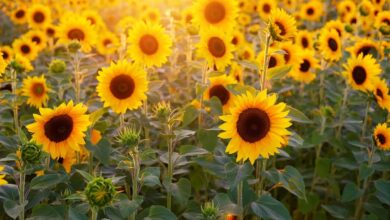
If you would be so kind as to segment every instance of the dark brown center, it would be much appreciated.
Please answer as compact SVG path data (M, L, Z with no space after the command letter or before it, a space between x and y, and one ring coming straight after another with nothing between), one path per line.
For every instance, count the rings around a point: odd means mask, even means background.
M307 59L303 59L305 60L300 64L300 71L302 72L306 72L310 69L311 65L311 64Z
M71 135L73 128L73 120L69 115L65 114L61 115L60 115L52 117L49 121L45 123L44 128L45 135L49 140L57 143L65 140Z
M301 40L301 45L302 43L303 48L308 48L309 44L309 42L307 38L305 37L304 36Z
M221 101L222 105L224 105L229 101L230 95L229 91L222 85L216 85L211 88L210 87L209 93L209 97L213 97L215 96Z
M383 93L381 89L377 88L376 91L376 96L380 97L382 100L384 98Z
M334 51L334 52L338 50L338 45L336 40L332 38L329 38L328 41L328 45L331 50Z
M237 45L238 43L238 38L237 37L233 37L232 41L231 42L232 44Z
M6 52L4 51L0 51L2 52L2 55L3 59L7 60L9 56L10 55Z
M122 74L113 78L110 83L110 90L113 95L117 98L123 100L121 99L125 99L129 97L133 94L135 87L135 85L134 80L128 75Z
M271 56L268 64L268 68L271 68L276 66L277 65L277 61L275 57L273 56Z
M291 58L290 52L285 50L286 52L284 55L284 59L287 64Z
M56 31L52 28L47 28L46 30L46 34L51 37L54 36L55 32Z
M31 49L29 45L25 45L25 44L20 47L22 48L20 48L23 54L27 54L30 53Z
M263 11L267 13L269 13L271 10L271 8L269 4L264 4L263 7Z
M84 40L85 36L84 32L80 29L76 28L72 29L68 32L68 38L72 40L76 40L80 41Z
M34 13L33 18L34 22L39 23L40 23L44 22L45 18L45 15L41 12L37 11L39 12Z
M357 55L360 55L358 54L363 53L363 56L365 56L369 54L371 54L375 56L377 52L375 47L371 46L364 46L357 51Z
M24 17L26 13L23 9L20 9L16 11L15 16L16 18L20 18L19 19Z
M208 42L208 49L211 54L215 57L217 57L219 58L224 56L226 52L225 44L223 40L217 37L211 37Z
M158 41L157 40L154 36L147 34L143 36L142 36L139 42L139 45L143 53L148 54L146 55L151 55L156 53L159 47Z
M236 126L237 126L237 131L241 138L247 142L254 143L260 140L266 136L270 130L271 124L270 118L266 112L260 109L256 108L249 108L240 113Z
M39 45L41 42L41 38L38 36L33 36L32 39L32 41Z
M222 4L218 2L214 1L207 4L207 6L205 8L204 15L207 21L213 24L219 23L220 22L225 18L226 14L226 10L223 4Z
M307 14L309 15L313 15L314 13L314 9L312 8L308 8L306 11Z
M280 31L280 33L279 34L283 36L286 34L286 30L284 26L281 22L277 21L275 21L275 23L278 27Z
M377 138L380 144L382 144L382 145L386 143L386 139L384 135L382 134L377 134Z
M355 66L353 70L352 71L352 77L356 84L360 85L364 83L365 82L367 77L365 68L364 68L361 66Z
M106 47L110 45L111 43L112 45L112 41L110 39L106 39L103 41L103 45Z
M32 89L31 90L34 95L38 97L40 97L44 94L45 90L44 85L41 83L35 83L32 85Z

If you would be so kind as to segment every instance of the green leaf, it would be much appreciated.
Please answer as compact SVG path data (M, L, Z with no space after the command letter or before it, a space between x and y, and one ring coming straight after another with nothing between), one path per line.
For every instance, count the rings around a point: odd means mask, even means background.
M213 201L216 207L217 207L222 211L226 213L237 214L239 214L239 208L236 204L232 202L228 195L224 193L219 193L214 197Z
M363 180L371 176L375 171L375 169L367 164L361 164L359 168L359 180Z
M192 123L198 116L198 111L194 106L190 105L191 106L186 107L184 111L183 119L182 123L182 127L185 127Z
M288 211L284 205L280 202L272 197L268 195L261 195L258 200L254 202L252 202L250 206L255 215L262 218L267 219L289 220L292 219Z
M76 173L77 172L87 181L85 182L89 182L93 180L93 176L90 174L82 170L80 170L76 169Z
M293 121L301 123L307 123L305 124L313 123L305 114L298 110L292 107L287 105L287 109L289 110L289 116L292 120Z
M318 160L316 162L315 172L319 177L323 178L327 178L330 174L331 164L331 160L327 158L318 158Z
M66 211L65 205L52 205L42 204L35 207L34 207L32 212L31 219L36 220L48 220L46 219L55 220L61 220L65 219L65 215Z
M171 184L172 195L174 199L175 203L176 203L180 206L186 206L189 198L190 198L191 194L191 183L188 179L184 178L180 178L180 180L176 183Z
M89 115L90 121L92 125L96 123L108 110L108 108L101 108L93 112Z
M362 196L363 195L363 191L358 188L355 183L350 182L346 184L343 190L343 191L341 199L342 202L349 202L354 200Z
M15 219L20 213L22 211L22 207L20 206L18 202L11 200L6 200L3 204L4 211L6 212L8 216Z
M139 196L134 200L129 200L125 194L120 194L120 196L118 196L119 202L118 201L119 210L122 216L126 218L127 217L137 210L140 205L142 204L143 200L143 198Z
M107 139L103 139L99 141L99 143L95 146L94 147L96 148L94 152L94 157L96 157L101 163L105 165L109 165L110 159L110 155L112 151L111 145L109 141Z
M383 203L390 205L390 181L387 181L382 179L380 180L375 181L376 194L375 194L378 199Z
M238 184L240 181L244 181L245 180L250 176L251 176L254 169L249 163L246 163L242 165L235 163L232 162L225 165L225 167L226 179L230 187L231 188L235 188Z
M343 219L347 217L348 215L348 210L340 206L334 205L322 205L321 207L326 210L329 214L336 218L341 219Z
M148 216L144 219L147 220L176 220L177 218L170 210L162 206L158 205L155 205L150 207Z
M218 133L220 133L216 130L213 130L199 129L197 133L197 138L202 146L202 147L211 152L213 151L217 144L218 140Z
M66 175L56 174L48 174L41 176L37 176L32 179L30 184L30 188L35 190L40 189L50 188L55 186L60 183L64 182L67 180L67 176Z
M299 211L305 214L309 213L315 210L318 205L320 201L320 199L318 195L314 193L309 193L306 200L302 199L298 199L298 207Z
M209 151L208 151L203 148L198 147L193 145L182 145L181 147L180 145L179 151L182 156L198 156L206 154L209 154Z
M284 170L281 170L271 169L265 173L268 180L269 179L273 184L277 184L281 186L296 196L301 199L306 199L305 188L305 184L303 178L303 177L297 169L291 166L286 166Z
M288 73L289 73L292 68L292 66L290 65L285 65L283 66L275 67L268 70L267 74L267 78L270 79L275 80L283 78Z
M215 96L211 97L208 101L209 107L210 105L211 113L214 115L222 115L222 104L219 98Z

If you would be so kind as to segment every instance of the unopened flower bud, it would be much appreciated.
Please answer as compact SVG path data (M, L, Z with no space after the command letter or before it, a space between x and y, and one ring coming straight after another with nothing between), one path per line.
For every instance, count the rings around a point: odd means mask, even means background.
M97 177L88 183L84 191L84 192L89 203L91 207L96 208L101 208L106 206L110 204L113 200L116 194L115 186L113 184L111 179L106 179L102 177Z
M49 69L51 73L59 74L64 72L66 69L66 65L64 61L57 59L53 60L52 60L49 66Z

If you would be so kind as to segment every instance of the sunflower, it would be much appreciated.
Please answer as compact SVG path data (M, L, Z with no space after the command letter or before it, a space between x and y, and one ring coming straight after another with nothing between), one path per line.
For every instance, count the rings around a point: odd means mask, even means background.
M245 37L243 32L242 32L238 30L234 31L233 33L231 42L236 48L241 46L245 43L246 43Z
M302 6L300 12L300 17L305 20L314 21L318 21L323 15L323 4L321 1L317 0L312 0L314 1L309 1L303 5Z
M234 28L235 24L235 20L238 14L238 6L236 0L197 0L194 6L194 18L193 22L198 25L202 28L210 28L210 26L226 31L230 31Z
M172 40L170 38L168 34L166 34L164 29L160 24L152 23L138 22L129 33L129 37L128 40L130 44L128 51L131 58L137 63L148 67L155 66L160 66L166 62L167 62L167 58L171 53Z
M390 11L382 11L378 13L375 19L375 27L379 29L388 27L387 28L389 31L390 25Z
M119 34L122 33L127 33L133 26L133 24L137 23L137 21L134 17L130 16L126 16L124 17L118 21L118 22L115 26L115 32Z
M375 10L374 6L371 2L367 0L362 0L358 7L361 16L364 17L373 18L374 14L374 10Z
M372 2L376 8L382 8L386 2L386 0L372 0Z
M77 40L80 42L82 51L85 52L89 52L95 43L96 37L97 35L94 28L88 20L84 17L71 13L66 13L62 18L58 27L56 35L59 39L58 43L68 44L73 40Z
M310 32L306 30L299 30L295 38L295 40L296 44L300 46L304 49L307 49L312 50L313 48L313 43L314 45L313 38L313 33Z
M19 54L15 54L14 59L15 62L22 68L24 72L29 72L33 70L34 70L34 68L31 63L30 60L23 56L24 55Z
M373 81L378 80L378 76L381 72L380 66L372 56L370 55L363 56L361 53L358 57L352 57L348 59L347 64L344 65L345 70L344 74L347 78L350 85L355 89L363 91L373 91Z
M219 99L223 107L223 112L228 112L234 101L234 94L231 93L227 88L228 85L236 84L236 80L230 76L223 74L224 75L209 78L210 84L207 90L205 91L204 96L205 100L208 100L215 96Z
M298 0L282 0L283 9L284 8L285 8L289 10L294 11L296 9L298 2Z
M3 178L5 178L5 174L0 174L0 186L3 185L8 184L8 182ZM0 165L0 171L1 173L4 169L4 166L2 165Z
M264 21L268 21L270 14L271 16L271 11L277 8L277 1L271 0L261 0L257 2L256 9L260 16Z
M389 112L390 110L390 101L389 90L387 84L385 80L379 80L379 79L374 82L374 87L373 91L376 101L378 104L382 109L387 109Z
M54 38L56 36L57 28L57 27L51 24L49 25L47 25L44 29L45 32L47 37L50 38Z
M234 46L231 42L232 36L213 28L206 31L201 32L201 37L200 41L197 46L198 48L198 56L206 59L209 67L218 70L223 71L227 65L229 65L233 57Z
M244 84L244 71L242 67L236 62L232 62L230 70L229 75L235 79L237 83L242 84Z
M96 47L98 52L103 55L110 55L115 53L119 45L119 40L117 36L113 33L109 31L104 31L103 33L99 34L97 41L97 47Z
M161 18L160 12L157 8L153 8L149 7L148 9L144 11L142 15L141 14L142 20L144 20L146 22L159 23Z
M284 55L283 53L284 63L288 65L295 64L298 62L299 62L298 56L299 48L296 44L294 44L290 41L287 41L277 44L277 47L284 51L285 53Z
M43 74L39 77L36 76L32 77L28 76L27 78L23 80L22 96L23 95L28 97L27 102L30 106L35 106L33 107L39 108L46 104L49 98L48 93L47 95L48 89L46 84L46 80Z
M308 83L309 83L316 78L315 70L319 68L319 61L315 58L313 50L301 50L299 53L299 62L298 62L294 65L293 65L292 69L289 73L290 76L294 79L301 82Z
M41 4L33 4L30 8L29 6L27 17L29 25L34 28L42 28L51 23L51 11L49 7Z
M320 34L319 41L319 51L321 51L322 56L327 60L333 61L337 61L342 57L341 42L340 38L337 31L333 30L323 29Z
M192 24L193 19L194 17L194 13L192 7L190 7L182 11L181 16L183 24L188 24L186 25Z
M245 160L249 159L252 165L260 155L264 158L267 158L277 153L283 142L284 142L283 137L291 133L286 129L291 126L290 119L287 117L288 113L285 103L275 103L277 98L275 94L268 96L266 90L254 95L248 92L246 94L238 96L233 106L230 110L230 114L224 115L219 118L225 122L219 127L224 131L218 135L219 137L225 139L231 139L226 149L227 153L232 154L237 152L237 161Z
M270 33L274 40L279 41L289 40L295 36L297 31L296 22L295 18L287 13L285 10L278 8L279 9L272 10L271 13L269 20Z
M346 14L352 14L356 12L356 5L354 1L352 0L343 0L345 1L340 1L337 5L337 11L339 15L343 18Z
M72 168L73 164L75 164L77 160L76 159L76 154L74 150L70 149L69 149L67 153L64 157L58 157L57 162L63 166L64 170L68 173L70 173Z
M38 51L40 51L46 48L47 38L44 32L39 30L32 30L28 32L23 36L26 37L28 39L29 39L34 43L36 44L36 47Z
M245 27L246 26L250 24L252 19L250 15L246 13L239 13L237 20L240 25Z
M148 82L146 78L146 72L141 68L137 65L123 60L116 63L111 63L110 67L103 68L98 74L97 81L98 79L97 91L103 102L105 107L111 107L115 113L124 113L128 109L133 110L138 108L147 97L146 94L148 87Z
M105 24L103 20L98 11L91 9L87 9L89 10L84 10L81 15L87 19L90 23L92 25L94 25L97 29L101 29L101 28L105 27Z
M371 54L372 56L376 57L380 51L380 47L379 47L378 43L368 38L364 38L366 39L357 39L355 45L351 47L347 48L347 52L348 50L353 56L357 56L361 54L364 56Z
M11 12L11 16L10 16L12 21L16 24L25 24L27 21L27 9L25 5L23 4L21 4Z
M268 69L273 69L271 68L279 67L285 64L285 60L283 55L279 53L275 53L276 51L276 49L271 47L269 51L268 58ZM256 59L260 67L264 65L264 50L262 50L258 55Z
M0 46L0 53L2 53L2 56L5 62L7 62L7 63L11 61L14 54L13 55L13 51L11 47L9 46Z
M388 128L386 123L382 123L384 124L378 124L375 129L374 132L374 137L376 144L380 150L389 150L390 148L390 128Z
M250 44L245 44L237 51L238 55L238 56L241 60L245 60L250 61L254 60L255 56L255 53L252 45Z
M342 22L339 20L330 20L332 21L328 21L325 25L324 28L330 30L336 30L340 38L342 38L346 35L345 28L343 22Z
M26 38L20 38L15 40L14 40L13 44L12 42L13 51L18 54L20 54L28 59L32 61L33 60L38 56L38 49L35 43L30 40Z
M4 73L7 66L7 64L5 60L3 59L2 54L0 51L0 76Z
M84 138L85 136L85 132L90 124L89 116L85 114L87 110L87 107L81 104L74 105L72 100L67 104L64 103L54 109L46 108L39 108L40 115L34 114L35 122L27 126L27 129L32 133L32 139L37 143L43 145L43 150L49 153L53 159L57 159L61 157L65 158L69 151L80 151L80 146L85 144Z

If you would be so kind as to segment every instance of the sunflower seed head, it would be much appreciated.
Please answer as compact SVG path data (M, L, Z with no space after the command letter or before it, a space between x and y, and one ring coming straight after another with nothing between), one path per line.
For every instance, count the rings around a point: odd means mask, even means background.
M87 200L91 207L97 208L101 208L106 206L110 204L113 200L117 192L116 191L111 179L106 179L102 177L96 177L96 178L89 182L86 187L84 191Z

